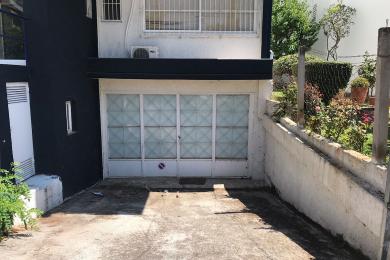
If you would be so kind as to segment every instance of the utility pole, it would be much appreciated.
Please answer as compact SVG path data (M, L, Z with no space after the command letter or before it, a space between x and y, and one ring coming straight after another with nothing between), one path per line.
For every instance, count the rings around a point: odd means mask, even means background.
M377 64L376 102L375 110L373 154L373 159L378 163L383 163L386 156L386 150L388 134L389 110L390 69L390 27L389 27L379 29L378 59ZM378 259L383 260L390 260L389 250L390 240L390 164L388 170L385 194L384 202L385 204L385 209L382 216L381 237L380 249Z
M302 46L299 48L298 67L298 74L297 78L298 88L298 95L297 99L298 107L298 111L297 115L298 119L298 126L303 128L305 124L304 107L304 99L305 83L306 79L305 72L305 56L306 48Z

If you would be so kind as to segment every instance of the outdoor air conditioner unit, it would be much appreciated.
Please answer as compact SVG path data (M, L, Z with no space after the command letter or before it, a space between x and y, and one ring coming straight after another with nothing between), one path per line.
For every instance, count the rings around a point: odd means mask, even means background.
M155 58L159 58L159 51L158 47L150 46L132 46L131 49L131 58L138 59L144 59Z

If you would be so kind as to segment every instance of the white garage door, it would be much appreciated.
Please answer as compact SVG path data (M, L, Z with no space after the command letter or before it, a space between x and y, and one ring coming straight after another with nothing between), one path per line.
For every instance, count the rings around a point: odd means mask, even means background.
M142 176L171 176L238 177L248 176L248 156L250 95L160 95L106 94L104 108L106 112L104 131L106 162L109 177Z

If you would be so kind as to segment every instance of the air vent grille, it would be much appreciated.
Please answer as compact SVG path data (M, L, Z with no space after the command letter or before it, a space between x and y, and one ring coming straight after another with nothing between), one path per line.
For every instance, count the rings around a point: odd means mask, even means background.
M32 158L30 158L20 163L17 168L18 168L18 172L17 173L22 179L23 180L27 179L35 174L35 171L34 162Z
M137 48L139 49L135 49L133 54L133 58L138 59L149 59L150 57L149 52L150 51L144 48Z
M138 59L147 59L151 58L151 59L155 58L159 58L159 48L155 46L131 46L131 58Z
M28 100L28 98L27 87L22 85L20 86L7 86L7 94L8 104L21 103L29 101Z

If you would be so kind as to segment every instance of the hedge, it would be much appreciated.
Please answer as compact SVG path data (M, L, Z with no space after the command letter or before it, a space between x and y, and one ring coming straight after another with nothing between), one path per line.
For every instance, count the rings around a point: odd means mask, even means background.
M347 87L352 74L353 67L351 63L345 62L338 62L316 61L306 63L306 82L310 83L314 85L318 86L323 95L323 101L327 104L341 89L345 89Z
M293 75L293 70L296 65L297 65L298 61L298 57L297 53L292 55L288 55L281 57L274 62L273 71L274 75L281 75L286 74ZM307 54L305 57L306 62L319 61L323 61L322 59L318 57L313 55Z
M307 54L305 58L306 64L306 81L311 84L318 86L323 96L323 101L327 103L342 89L346 88L352 74L353 67L351 63L343 62L326 61L316 56ZM284 89L290 84L294 82L293 76L297 76L297 70L298 56L294 54L295 55L288 55L280 58L274 62L273 72L274 86L274 90Z
M292 78L294 69L297 65L298 61L298 57L297 53L292 55L288 55L281 57L274 62L273 70L274 88L277 89L283 89L287 87L289 85L294 82L294 79ZM311 55L307 54L305 58L306 62L317 61L322 61L322 59L316 56Z

